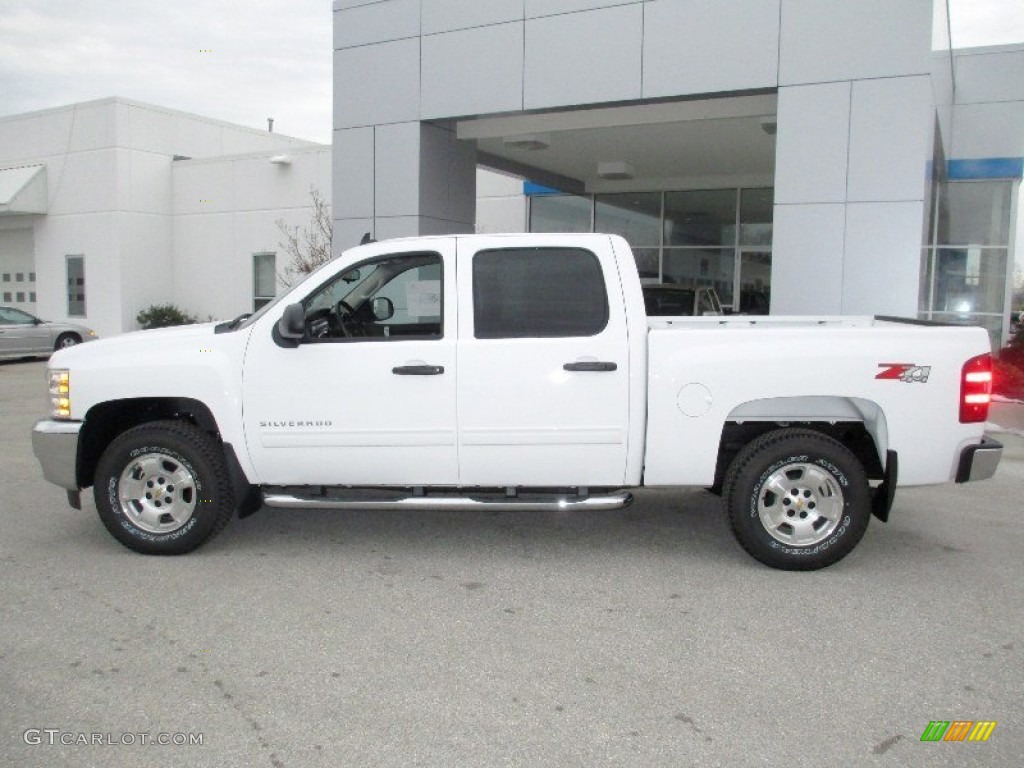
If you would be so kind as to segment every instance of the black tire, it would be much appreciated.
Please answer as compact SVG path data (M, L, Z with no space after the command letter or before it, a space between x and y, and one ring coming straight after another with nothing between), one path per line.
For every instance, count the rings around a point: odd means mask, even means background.
M866 474L859 460L839 442L821 433L806 429L785 428L766 433L745 446L731 464L724 483L724 502L735 538L751 556L768 566L785 570L815 570L834 564L851 552L864 535L871 516L871 494Z
M217 440L191 424L174 421L158 421L137 426L116 437L102 454L96 470L94 496L100 518L110 533L127 548L145 554L176 555L191 552L218 534L232 517L235 507L232 488L223 452Z
M70 332L66 332L59 335L55 341L54 350L55 351L75 346L81 343L81 337L74 333Z

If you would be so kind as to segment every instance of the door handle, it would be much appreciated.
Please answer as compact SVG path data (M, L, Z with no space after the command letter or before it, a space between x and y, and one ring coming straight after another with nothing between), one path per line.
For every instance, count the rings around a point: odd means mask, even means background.
M563 365L563 369L569 371L594 372L608 372L617 370L617 364L613 362L586 361L580 362L567 363Z
M392 368L392 373L396 375L413 375L418 376L439 375L444 373L444 367L436 365L406 365Z

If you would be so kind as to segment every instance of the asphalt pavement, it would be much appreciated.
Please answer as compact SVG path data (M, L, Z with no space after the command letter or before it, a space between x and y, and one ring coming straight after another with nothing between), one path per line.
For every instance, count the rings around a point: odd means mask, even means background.
M838 565L811 574L773 571L750 559L733 540L716 498L700 490L642 491L626 512L562 514L405 512L381 513L268 510L232 524L214 541L189 557L161 558L131 554L106 533L88 496L83 511L68 509L63 491L45 482L30 449L30 426L44 411L42 362L0 363L0 765L7 766L520 766L863 766L1024 765L1024 533L1024 437L1004 432L1005 455L996 478L982 483L900 490L890 524L873 521L857 550ZM931 721L996 721L987 742L921 742Z

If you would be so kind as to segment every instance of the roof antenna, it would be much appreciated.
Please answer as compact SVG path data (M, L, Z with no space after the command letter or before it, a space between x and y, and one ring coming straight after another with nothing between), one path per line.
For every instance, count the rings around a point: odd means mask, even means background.
M273 130L274 118L270 117L267 118L268 128L268 132L273 132Z
M372 237L370 232L366 232L361 239L359 244L362 245L378 242Z

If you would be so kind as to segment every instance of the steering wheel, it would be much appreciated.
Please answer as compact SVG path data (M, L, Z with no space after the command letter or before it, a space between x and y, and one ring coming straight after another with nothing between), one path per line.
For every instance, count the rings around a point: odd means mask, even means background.
M350 318L354 315L354 309L344 300L339 300L335 306L332 317L338 330L340 330L343 336L350 337L353 335L345 320L346 316Z

